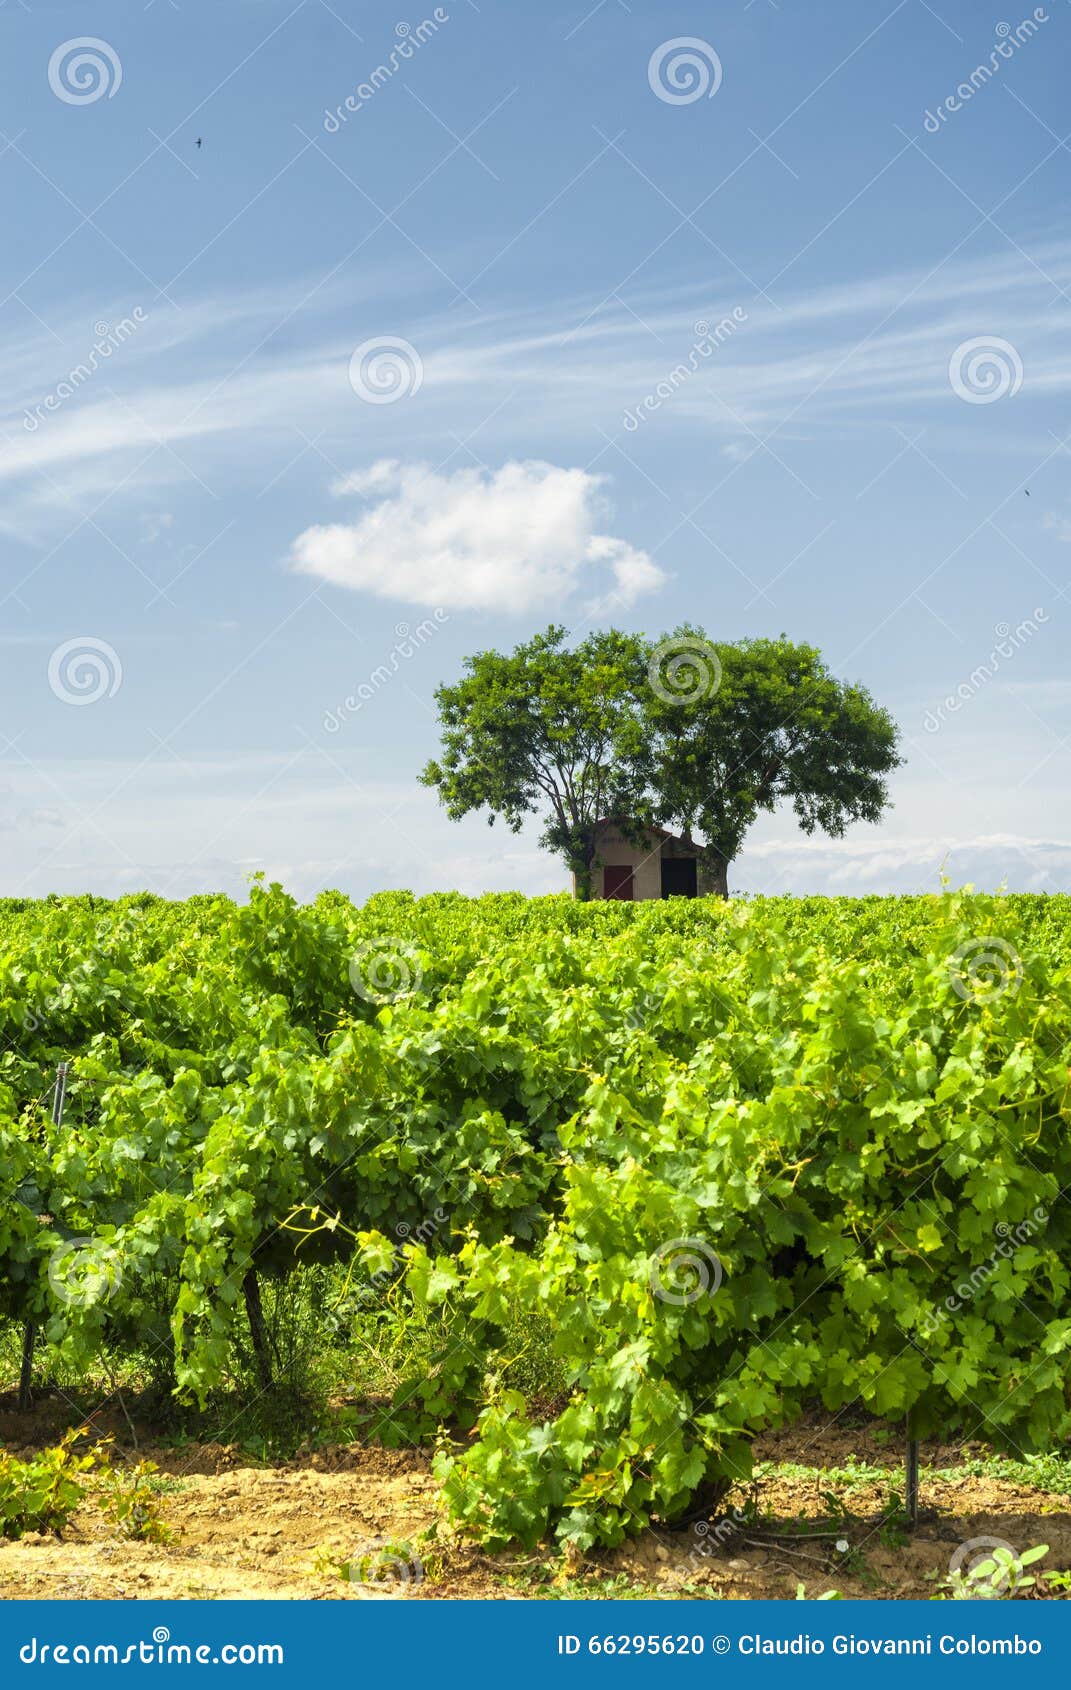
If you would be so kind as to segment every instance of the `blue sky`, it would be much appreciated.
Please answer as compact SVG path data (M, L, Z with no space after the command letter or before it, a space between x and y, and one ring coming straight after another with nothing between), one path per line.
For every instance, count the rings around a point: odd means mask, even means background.
M457 1L435 9L305 0L6 2L2 7L0 394L0 842L3 892L239 889L261 867L306 896L325 886L556 890L566 877L529 835L448 822L414 776L437 744L431 694L480 646L510 646L550 620L666 631L687 617L718 639L783 633L819 644L837 673L865 683L902 723L905 755L887 821L835 843L800 838L790 816L767 818L748 841L730 884L751 891L880 891L935 886L943 863L955 880L1056 890L1071 874L1069 618L1071 283L1065 95L1071 28L1068 0L999 13L970 0L692 4Z

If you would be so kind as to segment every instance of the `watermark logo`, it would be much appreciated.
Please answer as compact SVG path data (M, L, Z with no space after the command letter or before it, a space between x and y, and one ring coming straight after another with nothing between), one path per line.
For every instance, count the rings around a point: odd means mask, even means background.
M48 83L53 93L65 103L78 106L91 104L103 98L113 99L122 83L122 66L118 53L105 41L91 36L69 39L54 50L48 64Z
M923 1317L917 1328L922 1339L931 1339L957 1314L973 1301L997 1272L1002 1262L1011 1260L1019 1249L1035 1237L1051 1218L1043 1206L1037 1206L1029 1216L1017 1223L999 1222L994 1229L999 1240L986 1262L977 1265L958 1279L953 1291Z
M1049 21L1049 15L1042 6L1036 6L1031 17L1023 20L1014 28L1006 22L997 23L995 30L996 41L986 60L980 62L952 93L933 110L927 110L924 116L924 127L930 134L936 134L951 115L957 113L990 81L997 75L1006 61L1013 58L1018 49L1034 37L1042 24Z
M33 1637L19 1648L20 1663L65 1667L85 1665L102 1668L131 1664L148 1666L282 1665L285 1658L283 1645L276 1643L208 1643L190 1644L173 1641L168 1626L160 1625L153 1628L151 1637L125 1643L102 1641L53 1643Z
M129 317L124 317L114 327L104 322L94 324L95 341L86 359L73 367L57 384L56 388L32 409L27 406L22 423L27 432L36 432L49 413L54 413L84 385L88 382L106 360L148 321L148 315L141 306L136 306Z
M654 389L643 397L637 404L624 412L623 425L628 432L635 432L648 415L658 410L701 368L704 361L747 320L747 311L738 306L728 315L713 324L706 320L697 321L694 326L696 337L686 358L657 383Z
M82 985L90 981L103 956L112 958L118 946L125 944L137 931L142 919L140 913L128 914L116 922L104 921L97 926L94 947L87 950L83 945L83 958L67 971L60 990L54 995L26 1010L21 1021L23 1033L34 1034L48 1026L54 1017L62 1014L68 988L73 984Z
M416 948L408 941L395 937L366 941L359 945L351 957L348 968L350 982L356 994L368 1002L383 1005L395 1002L402 996L419 991L423 977L423 971Z
M346 1564L346 1575L350 1582L363 1586L368 1593L394 1597L404 1597L421 1584L424 1577L423 1563L408 1544L398 1543L382 1538L377 1538L362 1546L355 1556Z
M322 725L325 732L332 735L340 731L345 722L373 700L399 671L404 663L410 661L423 646L449 618L447 612L440 607L435 609L432 618L425 618L412 629L408 623L402 622L395 627L396 642L384 663L379 664L335 709L325 711Z
M692 637L680 637L661 642L652 653L648 666L648 681L654 692L663 702L690 705L715 695L722 682L722 666L715 648L707 642Z
M652 1259L650 1271L650 1288L657 1299L674 1306L689 1306L704 1296L715 1296L723 1281L723 1267L721 1261L706 1241L694 1238L677 1238L661 1245Z
M399 399L413 396L419 391L423 381L423 363L416 349L404 337L382 336L364 341L354 349L349 366L349 381L354 394L367 403L381 405L394 403Z
M965 402L976 405L987 405L1006 397L1014 397L1020 390L1024 374L1022 360L1016 348L1008 341L996 336L981 336L962 342L952 353L949 364L949 379L953 392Z
M394 1231L399 1243L394 1246L394 1258L390 1267L379 1269L372 1273L368 1282L358 1293L356 1301L364 1306L377 1302L391 1290L406 1264L406 1246L420 1246L426 1248L436 1237L449 1218L448 1211L440 1207L415 1226L403 1220L395 1226Z
M701 38L681 37L665 41L652 53L648 65L648 83L655 95L665 103L673 105L688 105L704 98L712 98L721 86L723 70L720 58L712 46Z
M108 642L91 636L79 636L63 643L53 651L48 664L49 685L54 695L63 703L78 706L85 706L116 695L122 683L122 667L118 654Z
M1010 943L996 935L972 938L960 945L949 960L949 975L953 990L960 998L973 1004L984 1005L1017 992L1023 980L1023 961Z
M989 1536L980 1536L966 1541L958 1547L949 1562L949 1575L954 1587L966 1587L972 1597L979 1599L1004 1599L1022 1571L1022 1564L1013 1546L1005 1540Z
M1010 660L1049 619L1046 609L1036 607L1031 617L1026 617L1013 628L1005 621L994 626L994 645L986 661L976 667L966 681L960 683L954 694L948 695L936 711L928 710L923 720L923 728L928 733L937 733L948 716L955 714L997 675L1002 664Z
M361 110L404 66L426 42L434 36L442 25L449 21L449 14L444 7L435 7L433 14L414 27L404 21L395 24L395 44L383 62L376 66L362 82L335 109L325 108L322 127L328 134L336 134L352 115Z
M53 1251L49 1259L47 1272L48 1282L57 1300L73 1308L87 1309L111 1297L122 1284L122 1268L118 1250L97 1237L79 1237L68 1240Z

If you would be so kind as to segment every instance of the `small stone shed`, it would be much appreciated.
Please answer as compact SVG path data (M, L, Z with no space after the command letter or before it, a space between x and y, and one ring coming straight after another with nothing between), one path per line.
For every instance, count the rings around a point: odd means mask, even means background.
M598 823L592 897L634 900L703 895L713 890L699 860L699 847L660 828L650 828L640 846L628 839L614 820L607 819Z

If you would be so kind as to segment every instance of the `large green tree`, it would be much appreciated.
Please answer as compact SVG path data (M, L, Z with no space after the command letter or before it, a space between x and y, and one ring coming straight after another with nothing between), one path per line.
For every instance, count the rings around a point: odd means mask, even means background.
M863 688L834 678L816 648L782 639L711 643L701 629L686 625L656 643L610 629L569 648L565 629L553 625L508 655L491 650L467 659L465 677L437 691L443 750L421 774L455 820L483 808L517 832L530 814L544 817L543 843L562 856L575 875L580 897L589 897L597 854L597 822L611 814L638 837L652 823L674 828L699 844L713 889L727 896L728 870L757 814L790 802L804 831L841 835L853 821L878 821L888 801L886 777L898 764L896 724Z
M516 833L530 814L544 816L543 844L563 857L575 876L580 897L589 898L596 853L596 823L611 811L639 809L639 794L629 786L633 759L626 749L639 743L636 730L647 653L642 639L614 631L593 633L573 649L566 646L566 629L553 625L508 655L486 650L466 660L467 673L457 684L440 686L436 694L442 733L440 758L427 764L420 779L435 788L453 820L485 808L492 824L498 816Z
M637 808L645 818L699 837L714 890L727 895L727 872L757 814L790 803L803 830L841 836L852 822L878 822L888 802L886 777L899 763L896 724L863 687L833 677L816 647L780 639L748 639L733 643L709 641L701 630L685 624L650 650L640 732L633 746L632 780L645 795Z

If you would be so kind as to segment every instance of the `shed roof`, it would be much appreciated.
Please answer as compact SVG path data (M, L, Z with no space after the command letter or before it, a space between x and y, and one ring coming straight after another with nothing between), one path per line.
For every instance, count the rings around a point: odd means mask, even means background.
M645 831L664 840L672 840L678 843L694 846L696 841L675 834L656 824L643 824ZM608 816L598 820L595 824L597 830L612 827L622 827L625 818L617 816Z

